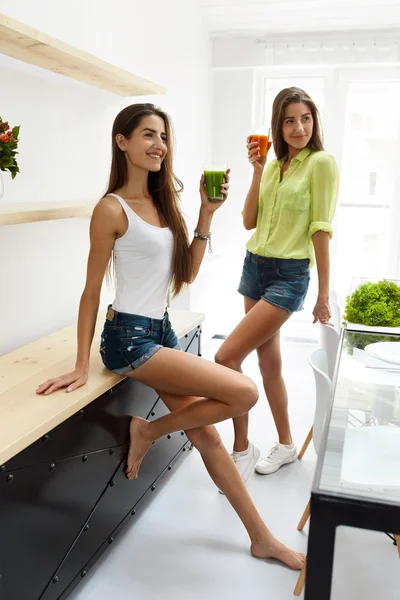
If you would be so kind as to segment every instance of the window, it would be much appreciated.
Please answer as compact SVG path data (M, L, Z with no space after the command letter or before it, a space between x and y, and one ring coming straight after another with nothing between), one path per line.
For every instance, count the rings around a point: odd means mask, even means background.
M353 276L373 278L387 277L393 278L397 277L399 242L398 227L393 227L399 208L399 197L396 191L399 187L398 168L400 160L400 114L398 110L400 103L400 81L349 81L347 90L341 171L340 202L336 226L338 238L336 249L335 285L340 295L345 296L350 288L350 283Z

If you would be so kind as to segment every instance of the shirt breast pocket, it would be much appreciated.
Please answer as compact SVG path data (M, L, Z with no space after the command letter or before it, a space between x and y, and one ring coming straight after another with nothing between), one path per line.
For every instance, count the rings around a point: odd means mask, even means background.
M310 183L307 178L303 178L303 179L297 182L295 186L293 186L284 203L288 208L295 212L305 213L305 212L309 213L311 204L311 194Z

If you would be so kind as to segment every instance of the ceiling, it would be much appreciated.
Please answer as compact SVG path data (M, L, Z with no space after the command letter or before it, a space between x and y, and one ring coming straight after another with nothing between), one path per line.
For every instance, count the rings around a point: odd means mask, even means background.
M198 0L204 13L205 20L213 38L261 38L272 37L282 33L291 34L300 34L309 32L387 30L400 29L400 0L331 0Z

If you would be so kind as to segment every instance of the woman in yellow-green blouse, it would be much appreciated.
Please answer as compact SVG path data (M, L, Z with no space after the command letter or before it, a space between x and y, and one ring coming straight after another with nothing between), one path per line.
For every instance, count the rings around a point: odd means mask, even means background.
M269 474L297 458L297 450L292 438L289 421L287 393L281 370L280 329L293 312L301 310L308 290L310 268L316 260L318 275L318 296L313 312L314 322L329 323L329 241L332 235L332 225L338 192L339 177L335 158L323 150L318 111L310 96L300 89L292 87L281 91L274 100L271 127L276 160L271 161L265 169L266 158L261 158L258 143L247 140L248 157L254 169L253 177L243 210L243 222L246 229L255 231L248 243L239 290L244 297L246 315L220 348L215 361L241 371L241 363L251 351L257 350L260 369L265 390L278 433L279 442L275 443L265 458L259 460L260 452L248 439L248 414L234 419L235 440L232 456L242 477L245 482L255 468L258 473Z

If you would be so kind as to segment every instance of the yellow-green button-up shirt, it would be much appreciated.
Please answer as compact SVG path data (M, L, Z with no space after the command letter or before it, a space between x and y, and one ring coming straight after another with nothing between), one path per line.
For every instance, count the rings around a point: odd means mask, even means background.
M280 180L282 165L286 159L274 160L267 164L261 180L256 230L247 244L247 249L254 254L269 257L291 259L300 259L309 258L312 265L316 261L311 237L318 231L326 231L332 238L332 222L335 211L339 186L339 175L337 165L333 156L324 151L314 151L305 147L291 162L281 182Z

